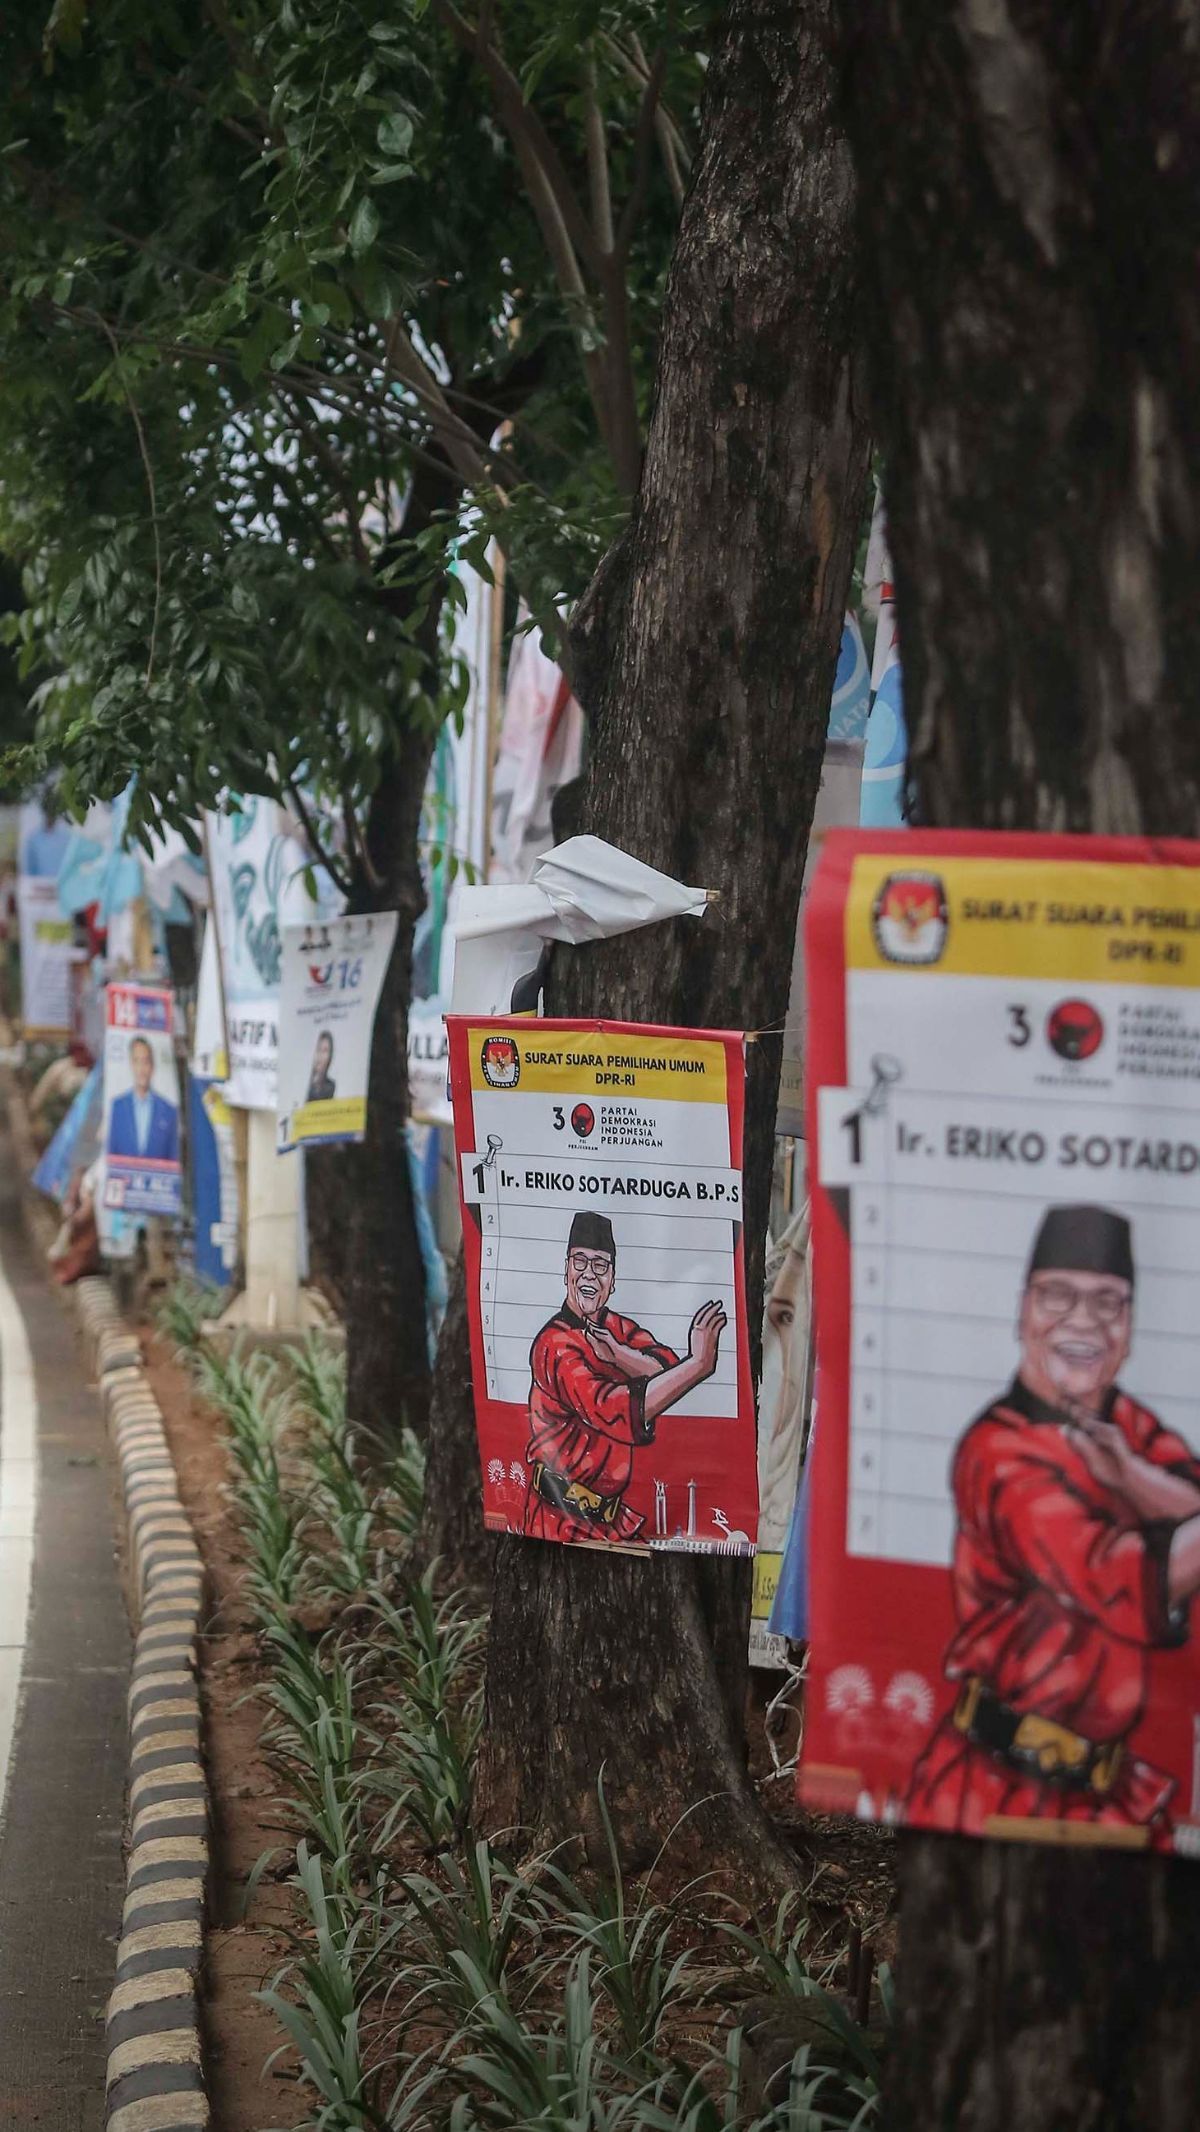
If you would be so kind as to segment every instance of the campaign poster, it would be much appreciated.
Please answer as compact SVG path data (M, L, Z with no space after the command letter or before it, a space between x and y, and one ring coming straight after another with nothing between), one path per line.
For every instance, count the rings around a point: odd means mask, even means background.
M26 1039L69 1039L72 1027L72 971L76 958L73 921L60 908L55 878L22 873L18 878L17 896L21 970L22 1023Z
M178 1086L172 1043L172 994L167 990L130 983L110 983L106 988L106 1024L104 1062L104 1205L117 1213L177 1216L181 1206L181 1170Z
M236 1267L239 1234L237 1174L232 1114L218 1085L191 1072L188 1077L188 1103L195 1270L199 1278L221 1288L230 1284Z
M750 1554L757 1532L756 1427L747 1338L742 1229L743 1040L740 1034L587 1022L449 1016L451 1074L485 1523L491 1530L644 1554L660 1551Z
M286 927L283 934L277 1146L281 1153L299 1146L361 1141L365 1133L371 1050L376 1011L395 936L398 914L389 911Z
M809 905L810 1123L820 1419L815 1439L810 1547L811 1648L800 1794L808 1806L959 1834L1200 1854L1200 1310L1200 843L911 831L830 835Z
M228 1078L228 1064L215 926L210 911L205 923L197 986L190 1067L192 1077L202 1082L225 1082Z
M854 826L859 822L863 757L870 693L869 675L861 630L854 614L846 613L831 703L824 755L806 855L783 1040L775 1132L802 1137L804 1132L804 1028L806 1008L804 972L804 910L824 835L829 828Z
M313 865L311 855L282 807L262 797L248 796L204 817L212 896L211 921L219 955L228 1053L225 1095L232 1107L276 1110L283 930L288 923L332 916L338 900L322 867Z
M781 1669L787 1665L786 1639L769 1628L778 1592L785 1548L800 1479L805 1434L811 1401L811 1282L809 1244L810 1218L807 1202L774 1243L769 1242L765 1268L761 1374L758 1397L759 1518L749 1641L751 1664L768 1669Z
M100 1130L103 1119L102 1069L98 1062L92 1066L33 1171L30 1179L35 1188L63 1205L76 1177L91 1166L100 1150Z

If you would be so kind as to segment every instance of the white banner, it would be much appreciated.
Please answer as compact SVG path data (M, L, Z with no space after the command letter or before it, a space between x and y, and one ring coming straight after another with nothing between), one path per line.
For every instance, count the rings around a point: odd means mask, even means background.
M397 914L393 911L285 927L282 939L282 983L279 1016L280 1039L278 1069L278 1150L281 1154L299 1145L360 1140L364 1137L372 1038L377 1006L396 934Z
M18 907L21 963L22 1019L26 1037L68 1037L71 1030L71 969L75 958L73 922L60 909L55 879L22 874L18 881Z
M544 651L539 630L521 628L513 640L493 784L492 860L489 878L493 883L520 883L528 880L536 860L552 846L551 806L558 790L580 774L583 744L583 715L556 663ZM522 605L519 621L528 622L528 612Z
M440 1124L451 1122L451 1113L447 1090L449 1049L442 1001L438 999L413 999L409 1009L407 1049L410 1108L413 1118L421 1123Z
M251 797L239 801L230 813L209 813L205 818L214 912L222 971L229 1053L225 1098L235 1108L275 1110L281 965L281 934L286 923L331 917L337 904L320 869L314 873L319 895L324 880L326 902L314 901L305 882L311 859L284 810L265 798Z

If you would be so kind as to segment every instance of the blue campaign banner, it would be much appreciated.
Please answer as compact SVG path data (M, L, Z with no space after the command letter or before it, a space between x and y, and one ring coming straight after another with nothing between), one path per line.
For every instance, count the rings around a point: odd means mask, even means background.
M194 1223L194 1264L197 1277L222 1288L231 1284L237 1246L237 1193L231 1119L222 1094L214 1081L192 1075L189 1080L188 1117L191 1154L192 1208Z
M35 1187L62 1205L74 1171L91 1163L98 1152L102 1105L102 1069L98 1063L91 1069L39 1160L31 1178Z

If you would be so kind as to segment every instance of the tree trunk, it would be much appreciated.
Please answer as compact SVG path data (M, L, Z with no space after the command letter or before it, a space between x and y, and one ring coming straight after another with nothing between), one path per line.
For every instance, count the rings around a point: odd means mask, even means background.
M494 1562L496 1541L483 1525L479 1452L474 1420L464 1264L461 1254L451 1277L433 1376L423 1515L414 1544L414 1557L425 1564L436 1559L446 1585L485 1584Z
M734 0L706 88L701 151L668 285L654 413L634 519L585 619L580 663L597 731L582 826L686 880L720 889L718 922L665 926L581 951L560 950L552 976L553 1010L612 1018L772 1030L749 1048L745 1167L749 1321L758 1328L779 1054L801 880L866 475L867 437L854 350L861 344L851 252L852 174L831 104L827 0L796 8L774 0ZM686 1812L689 1840L766 1880L779 1862L746 1777L744 1740L749 1564L681 1558L642 1560L509 1539L498 1546L477 1817L492 1830L517 1823L538 1843L579 1835L600 1847L595 1787L600 1768L626 1860L643 1864Z
M425 1311L425 1279L416 1227L405 1133L408 1118L407 1019L410 1000L414 927L425 901L418 860L420 815L434 740L432 727L404 731L372 802L367 844L381 881L376 892L362 885L352 901L355 910L397 909L396 936L377 1011L372 1044L365 1139L361 1145L340 1150L343 1162L340 1196L347 1220L342 1288L347 1337L348 1409L354 1420L388 1438L406 1423L424 1437L428 1427L430 1374Z
M1112 0L1101 11L1022 0L845 1L848 118L859 171L864 272L873 290L874 404L884 452L917 817L939 826L1064 828L1197 835L1200 727L1191 709L1200 643L1194 576L1199 440L1200 49L1189 13L1164 0ZM1194 1873L1169 1861L912 1835L902 1840L901 2031L888 2124L987 2132L1154 2126L1172 2132L1194 2125L1200 2081L1200 1917Z

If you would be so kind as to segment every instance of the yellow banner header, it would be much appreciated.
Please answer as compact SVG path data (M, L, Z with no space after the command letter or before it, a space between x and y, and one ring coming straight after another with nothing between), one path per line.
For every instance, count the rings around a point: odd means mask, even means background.
M846 908L846 955L849 968L875 970L910 968L947 974L1200 987L1200 868L1090 862L923 855L915 834L912 852L855 856Z
M293 1144L300 1144L306 1140L348 1135L361 1135L365 1132L366 1096L353 1096L345 1098L337 1097L301 1104L291 1116L291 1135Z
M468 1027L467 1035L472 1091L479 1092L508 1087L570 1099L581 1095L611 1095L627 1099L689 1101L724 1104L726 1100L726 1049L720 1041L588 1031L555 1031L534 1020L525 1031L485 1024Z

